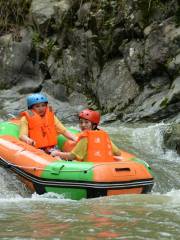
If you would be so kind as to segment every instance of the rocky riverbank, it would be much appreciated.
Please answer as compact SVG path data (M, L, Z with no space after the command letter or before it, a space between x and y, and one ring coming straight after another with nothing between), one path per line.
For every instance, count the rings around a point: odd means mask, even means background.
M109 114L103 119L108 121L119 119L123 121L147 121L152 122L167 121L172 123L171 134L167 136L166 146L179 150L180 134L178 134L180 119L180 5L178 0L125 0L109 1L105 0L97 1L69 0L26 0L18 5L16 9L23 7L27 9L20 12L24 20L14 25L10 24L1 32L0 41L0 62L2 67L0 68L1 110L10 113L14 110L22 110L25 106L24 98L27 93L42 91L48 94L59 115L67 119L81 109L88 106L100 110L104 114ZM3 7L6 11L15 10L14 6L8 8L6 0ZM5 21L4 17L1 22Z

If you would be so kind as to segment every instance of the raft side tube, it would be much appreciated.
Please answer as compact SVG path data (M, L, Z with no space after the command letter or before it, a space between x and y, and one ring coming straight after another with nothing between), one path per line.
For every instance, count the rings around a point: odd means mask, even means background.
M73 161L71 162L63 161L46 154L42 151L31 146L17 139L19 132L19 125L15 122L4 122L0 124L0 161L1 165L8 167L29 185L31 185L31 189L34 189L37 193L42 194L46 192L56 192L72 199L77 199L120 194L141 193L145 193L150 192L153 185L153 178L151 174L150 167L142 160L137 158L133 155L122 150L122 161L98 163Z

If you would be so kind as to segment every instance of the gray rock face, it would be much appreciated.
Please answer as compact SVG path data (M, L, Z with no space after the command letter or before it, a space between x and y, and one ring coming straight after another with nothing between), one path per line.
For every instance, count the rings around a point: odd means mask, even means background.
M0 88L4 97L4 103L2 100L2 108L7 112L13 108L21 108L21 97L33 92L44 91L55 101L59 101L63 110L68 112L78 110L84 107L91 107L101 110L114 120L118 118L123 121L166 121L177 122L180 109L180 31L179 0L155 1L137 1L133 0L121 1L44 0L43 0L32 0L29 11L27 27L18 32L19 37L16 41L10 28L7 33L0 37Z
M54 0L55 1L47 0L33 0L31 6L31 13L34 21L39 25L41 25L48 21L54 13L54 9L53 8L54 4L58 1Z
M180 28L176 27L175 23L173 23L171 19L168 20L163 22L157 26L151 31L146 40L145 45L145 50L144 61L145 71L150 73L155 70L159 69L159 66L162 66L168 62L169 60L174 58L178 52L179 47L177 43L176 42L180 37Z
M37 26L42 29L48 27L48 25L52 18L53 18L56 20L56 24L61 25L64 16L68 11L72 5L72 1L68 0L60 0L62 1L56 0L33 0L31 5L30 14L32 21L34 21Z
M144 63L144 42L142 41L135 41L133 40L126 44L124 50L123 49L124 54L124 58L127 64L129 69L130 69L131 74L139 79L143 78L143 77L145 74L144 67L143 69Z
M0 62L1 66L0 71L0 82L1 88L6 87L10 87L15 84L16 84L22 80L23 76L24 75L33 77L31 76L35 75L35 69L33 65L29 60L28 55L30 53L31 49L31 40L30 35L27 39L27 36L23 37L21 42L17 42L13 41L12 36L11 34L4 36L0 38Z
M168 72L170 72L172 76L174 72L175 74L179 75L180 73L180 53L175 56L174 57L168 64L167 66L168 68Z
M62 55L60 59L55 59L51 54L48 59L48 63L49 71L51 75L52 79L54 79L62 84L66 85L68 89L67 92L72 93L72 91L86 92L86 90L92 91L92 88L94 88L94 79L96 79L100 72L100 67L98 63L98 53L97 48L93 40L94 36L93 36L91 31L75 30L70 32L68 37L72 43L72 47L70 44L69 48L62 50Z
M167 96L168 102L170 103L178 101L180 101L180 76L176 78L173 82Z
M97 95L99 102L100 105L104 110L109 112L115 110L117 111L121 110L128 105L130 101L131 101L138 95L139 91L138 85L136 83L129 72L127 67L125 64L124 60L118 59L120 60L115 60L110 62L105 65L103 69L99 79L97 80L96 87Z

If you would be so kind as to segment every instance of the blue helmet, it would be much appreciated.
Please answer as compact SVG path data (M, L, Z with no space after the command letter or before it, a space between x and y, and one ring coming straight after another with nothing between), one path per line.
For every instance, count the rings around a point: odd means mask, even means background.
M27 97L27 104L29 110L34 104L41 103L48 103L48 101L47 97L40 93L37 93L33 94Z

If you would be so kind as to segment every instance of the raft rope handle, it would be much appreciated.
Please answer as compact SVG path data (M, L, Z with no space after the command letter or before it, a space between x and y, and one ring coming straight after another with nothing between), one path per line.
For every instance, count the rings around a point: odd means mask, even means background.
M3 166L7 168L13 167L17 167L21 169L28 169L36 171L38 170L42 171L41 170L43 171L52 172L52 170L48 169L34 167L30 167L19 165L14 164L7 162L4 158L0 157L0 159L2 159L5 163L6 161L7 166ZM98 164L88 168L89 169L81 170L63 170L61 169L62 167L60 169L60 172L82 172L86 173L96 167L98 167L104 165L108 165L106 164L111 165L112 163L110 162L108 163L104 163ZM116 162L116 164L120 164L121 163L122 165L122 162ZM125 163L124 161L123 163Z
M16 167L22 169L27 169L36 171L41 170L39 171L43 170L42 171L52 172L52 170L48 169L40 168L36 167L32 167L22 166L14 164L9 163L1 157L2 160L6 162L7 165L5 166L1 165L6 168ZM88 169L86 170L67 170L62 172L84 172L90 170ZM62 166L60 169L60 171L62 171L61 168L65 166Z

